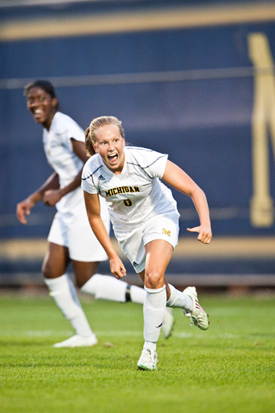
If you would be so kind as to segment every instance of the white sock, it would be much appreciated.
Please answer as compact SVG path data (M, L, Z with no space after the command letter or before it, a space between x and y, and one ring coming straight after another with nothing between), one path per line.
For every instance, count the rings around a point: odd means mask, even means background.
M69 320L76 333L77 334L85 337L89 337L94 335L90 327L86 317L79 301L77 295L75 288L68 274L65 274L57 278L51 279L44 278L44 280L50 291L50 294L62 312L65 318Z
M128 285L125 281L119 280L112 276L98 274L94 274L81 288L81 291L87 293L94 295L96 299L104 299L113 301L122 302L131 301L136 303L143 304L145 299L146 294L143 288Z
M162 288L156 289L151 289L144 287L146 294L144 305L144 339L149 342L156 343L158 340L164 316L165 309L166 305L166 288L164 285Z
M149 349L150 349L150 350L155 352L156 350L156 343L145 341L143 348L144 350Z
M166 304L166 306L171 307L177 307L182 308L189 311L192 311L193 307L192 299L186 294L176 289L173 285L169 284L170 289L171 291L171 295L169 299Z
M146 294L146 292L144 288L138 287L133 285L129 286L128 284L128 287L130 287L130 293L131 301L135 303L141 304L143 305L145 300Z

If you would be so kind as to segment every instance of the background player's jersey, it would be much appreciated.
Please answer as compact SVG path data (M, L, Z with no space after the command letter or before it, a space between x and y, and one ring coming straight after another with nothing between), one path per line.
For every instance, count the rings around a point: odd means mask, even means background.
M61 188L70 183L81 169L83 165L83 163L73 151L71 137L78 141L84 142L85 138L83 129L70 117L58 111L53 117L51 126L49 130L43 128L43 143L46 156L49 163L59 176Z
M176 202L173 197L171 191L158 179L163 177L165 169L168 155L159 153L148 149L137 147L125 147L125 163L121 173L117 175L107 168L99 154L97 154L88 160L84 167L82 177L82 188L87 192L93 194L98 193L106 199L110 212L111 220L114 228L115 234L119 241L122 239L125 234L138 226L148 218L162 213L177 210Z
M85 141L85 137L84 130L70 117L58 111L54 116L49 131L44 128L43 131L43 143L46 156L48 162L58 175L59 177L61 188L69 184L83 167L83 163L79 157L73 152L73 148L71 138L83 142ZM57 211L70 215L86 214L82 188L78 187L63 197L56 205ZM102 213L107 217L108 215L107 208L104 201L102 208Z

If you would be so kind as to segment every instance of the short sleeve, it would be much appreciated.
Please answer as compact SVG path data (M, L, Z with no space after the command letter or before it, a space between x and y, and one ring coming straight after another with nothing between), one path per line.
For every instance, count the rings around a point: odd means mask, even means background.
M85 133L84 131L73 119L66 115L62 114L63 115L59 120L58 128L59 128L58 132L61 133L62 138L63 140L63 145L67 146L72 152L72 143L71 139L75 139L77 141L85 143Z
M154 158L148 168L147 172L150 176L152 178L162 178L164 174L167 162L168 156L167 154L163 154L156 152L154 152Z
M133 148L133 154L136 159L137 163L146 173L151 179L158 178L162 178L166 167L168 156L167 154L163 154L156 151L144 148Z
M84 131L75 121L71 119L70 126L69 124L68 131L68 139L70 139L72 138L78 141L85 142L85 135Z
M87 192L91 194L94 194L99 193L98 183L98 179L93 171L93 165L91 161L91 157L86 163L84 166L82 173L81 184L82 189Z

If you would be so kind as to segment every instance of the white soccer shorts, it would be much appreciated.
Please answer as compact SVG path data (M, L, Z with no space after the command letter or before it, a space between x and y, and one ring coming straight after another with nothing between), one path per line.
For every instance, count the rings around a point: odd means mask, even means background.
M119 244L121 248L130 261L136 273L141 273L145 268L145 262L146 258L145 251L145 245L153 240L162 239L170 243L175 248L178 243L179 229L179 218L177 212L172 212L168 215L154 216L153 218L149 219L141 226L135 230L127 237L127 234L124 241L120 241Z
M48 236L48 241L60 245L67 247L69 251L69 255L72 260L87 262L107 261L107 255L91 229L85 210L85 215L76 216L76 215L68 217L66 214L56 213ZM106 228L109 234L110 226L109 220L104 222Z

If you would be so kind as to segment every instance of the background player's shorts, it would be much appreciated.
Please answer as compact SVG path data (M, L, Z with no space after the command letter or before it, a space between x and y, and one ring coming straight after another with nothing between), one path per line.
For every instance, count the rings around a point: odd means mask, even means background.
M81 214L80 216L62 214L58 211L54 218L48 237L48 241L60 245L67 247L69 251L69 255L72 260L87 262L107 261L107 256L104 250L91 229L85 211L85 215ZM108 219L104 224L109 234L110 223Z
M155 216L148 220L140 227L132 231L130 235L126 237L124 241L119 241L119 244L123 251L130 261L136 273L142 272L145 268L145 245L153 240L162 239L170 243L175 248L178 243L179 227L179 217L177 212L172 212L168 215Z

